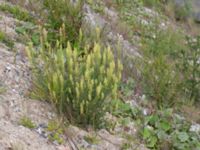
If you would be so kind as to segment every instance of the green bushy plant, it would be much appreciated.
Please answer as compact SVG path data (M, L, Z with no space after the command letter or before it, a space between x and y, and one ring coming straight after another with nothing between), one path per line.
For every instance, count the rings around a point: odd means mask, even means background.
M5 33L0 30L0 42L4 43L5 45L12 49L14 47L14 43L13 40L9 39Z
M157 6L158 8L160 4L161 6L161 0L142 0L142 1L145 6L154 7L152 6L156 7Z
M122 66L119 60L115 61L113 54L110 48L103 48L96 42L92 48L93 49L88 50L88 47L85 47L86 54L84 56L80 55L79 50L71 46L71 45L68 41L67 48L63 48L59 41L57 41L55 46L52 47L47 41L47 34L45 30L43 31L43 38L41 38L41 47L39 50L35 50L32 48L27 49L27 53L32 64L34 69L33 73L34 75L34 85L33 94L38 98L51 101L52 103L56 105L60 113L64 113L67 117L71 123L76 123L84 125L93 125L96 127L100 126L104 115L109 107L110 97L116 97L118 85L121 77Z
M180 36L173 34L170 29L166 30L161 30L157 29L154 33L154 37L150 38L144 38L143 41L143 47L144 57L141 64L143 64L141 68L142 82L144 93L146 93L149 98L156 101L158 105L156 106L161 107L168 107L178 102L180 91L181 91L179 87L180 82L179 79L180 74L176 69L176 59L181 50L182 50L183 46L179 46L178 43L182 43L184 38L180 35Z
M192 103L200 101L200 62L200 37L193 38L189 38L189 36L187 39L188 49L182 51L181 56L181 63L179 63L179 66L181 70L182 73L183 71L183 81L182 88L186 97L189 98Z
M70 0L44 0L43 2L44 6L44 10L47 10L47 14L45 16L47 19L47 24L43 26L48 30L48 40L55 43L59 36L59 31L60 27L64 24L66 29L65 32L65 39L63 43L64 44L66 44L68 40L69 41L73 44L76 44L77 40L78 42L79 35L79 31L82 26L83 16L83 8L84 0L79 0L75 2L73 2Z
M178 78L176 74L173 69L174 69L173 65L169 64L168 63L167 59L163 56L159 56L158 58L154 58L153 60L149 60L149 59L146 61L142 72L143 77L143 81L142 82L145 94L151 99L156 101L158 108L166 107L170 107L171 106L177 102L178 90L177 91L178 85Z
M47 129L48 132L50 132L52 133L48 135L49 140L51 141L55 141L59 143L60 144L64 143L64 140L62 136L64 131L63 130L63 129L58 122L54 121L50 121L48 124Z
M16 5L2 4L0 4L0 10L5 12L8 13L12 14L13 16L14 17L19 20L25 21L34 22L34 18L30 15L28 11L27 11L21 7Z
M177 5L174 1L175 4L174 5L174 11L176 19L180 20L184 20L188 18L191 14L192 5L190 1L184 0L183 2L179 1L181 2L177 2Z
M165 110L159 111L149 116L145 116L143 124L144 125L141 131L141 135L147 146L149 148L153 150L158 149L169 149L180 150L199 149L200 147L200 135L197 133L190 131L190 129L191 123L190 123L176 115L172 115L172 109L169 109Z
M36 126L32 121L31 119L25 116L20 119L20 123L21 125L30 129L32 129L36 127Z

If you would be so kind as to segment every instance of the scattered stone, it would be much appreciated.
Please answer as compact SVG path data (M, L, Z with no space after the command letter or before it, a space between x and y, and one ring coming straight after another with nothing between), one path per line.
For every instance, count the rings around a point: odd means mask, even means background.
M190 131L192 132L199 133L200 135L200 124L193 124L192 126L191 124Z

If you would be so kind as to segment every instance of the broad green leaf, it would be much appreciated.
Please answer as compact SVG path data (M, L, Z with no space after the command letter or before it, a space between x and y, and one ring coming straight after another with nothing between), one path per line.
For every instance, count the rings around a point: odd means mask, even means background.
M158 115L154 115L150 116L149 120L149 124L152 125L154 125L157 121L158 123L159 119Z
M182 132L178 133L178 138L181 142L185 142L189 140L189 135L185 132Z
M15 31L20 34L24 34L26 31L27 30L23 27L16 27Z
M163 140L161 139L166 139L168 135L162 130L158 130L157 134L158 138L158 139Z
M144 139L148 139L151 135L151 133L150 129L149 129L146 127L145 126L143 133L143 137Z
M150 148L152 148L156 146L157 142L157 137L153 136L152 135L149 139L149 142L147 146Z
M171 127L171 125L167 122L164 121L160 123L160 128L164 130L165 131L169 131Z

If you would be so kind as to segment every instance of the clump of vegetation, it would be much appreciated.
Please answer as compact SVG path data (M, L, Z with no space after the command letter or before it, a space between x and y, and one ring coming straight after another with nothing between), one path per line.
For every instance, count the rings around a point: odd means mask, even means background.
M88 136L84 136L84 140L91 144L98 144L99 142L99 140L96 135L86 135Z
M54 141L56 141L60 144L62 144L64 141L63 137L62 139L63 130L59 123L55 121L51 121L48 123L47 130L47 131L51 132L48 136L49 140Z
M33 22L34 20L34 18L24 9L16 5L5 4L1 4L0 6L0 10L5 12L8 13L12 14L14 18L15 18L22 21Z
M176 61L173 60L178 57L178 52L179 54L183 47L184 46L180 46L176 43L181 43L185 39L181 36L177 36L177 33L176 35L170 30L155 29L154 36L155 37L149 38L144 38L143 41L144 58L142 60L143 64L141 68L142 83L145 94L151 99L156 101L159 108L164 107L169 107L178 102L180 92L179 85L180 84L179 79L179 72L177 72L176 67Z
M80 28L82 27L83 15L83 6L84 2L83 0L79 0L75 2L73 2L70 0L44 0L43 2L44 6L44 10L47 10L47 15L43 17L45 17L47 18L46 23L47 24L43 26L48 30L48 41L55 43L59 36L60 27L63 25L64 25L66 29L62 40L63 40L63 46L67 47L66 46L67 41L69 41L72 45L76 45L78 41Z
M38 27L37 27L32 23L28 22L22 25L20 23L20 25L16 27L15 31L20 35L21 35L23 36L19 36L18 39L19 40L25 43L29 42L30 41L32 42L34 46L38 46L40 43L40 35L38 29L39 31Z
M33 94L38 98L45 100L49 100L56 105L60 113L65 113L70 122L85 125L92 125L95 127L100 126L104 115L109 107L110 97L116 97L117 93L118 85L120 81L121 76L122 66L119 60L115 61L113 54L110 48L103 48L96 42L89 52L88 47L85 47L86 56L80 55L79 50L75 47L71 47L71 45L68 41L67 49L62 47L58 40L55 47L51 47L46 38L42 38L42 46L40 50L36 50L30 47L27 51L29 58L32 63L34 71L34 85ZM44 31L44 37L48 37L46 31Z
M200 147L200 135L197 133L190 131L190 128L191 124L177 115L172 115L172 111L171 109L167 109L167 110L158 111L151 115L144 118L143 127L141 134L142 137L146 143L149 148L154 149L175 149L179 150L194 149L199 149Z
M186 20L191 14L191 8L192 10L191 2L189 1L177 1L174 5L174 6L173 10L174 8L175 18L178 20Z
M37 126L33 123L31 119L25 116L21 118L20 121L20 125L21 125L30 129L32 129L36 127Z
M200 37L193 38L189 37L187 39L188 49L187 49L180 54L182 62L179 65L181 72L183 72L183 82L182 88L185 96L189 99L190 99L191 103L198 102L200 101Z
M0 31L0 42L4 43L5 45L12 49L14 46L14 42L12 40L8 38L4 32Z
M0 94L4 94L2 93L6 92L6 88L5 88L0 85Z

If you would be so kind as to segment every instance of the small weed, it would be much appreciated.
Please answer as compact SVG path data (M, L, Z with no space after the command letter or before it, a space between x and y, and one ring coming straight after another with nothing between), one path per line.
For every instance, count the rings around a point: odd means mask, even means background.
M2 94L6 92L6 89L1 81L0 82L0 94Z
M99 143L99 139L97 139L97 137L93 135L87 135L89 136L84 136L84 140L88 142L90 144L98 144Z
M60 144L64 143L64 141L60 134L58 133L55 133L48 135L49 140L53 142L54 141L58 142L58 144Z
M39 29L32 23L28 22L24 24L16 27L15 31L19 34L22 35L23 41L21 42L32 42L34 46L38 46L40 43L40 38ZM20 40L19 38L18 40Z
M48 123L47 130L48 131L52 133L48 135L49 140L54 141L56 141L60 144L62 144L64 141L63 137L62 139L63 130L59 123L55 121L51 121Z
M121 146L121 150L128 150L132 148L132 144L130 143L125 143Z
M132 96L134 94L134 90L136 85L136 83L133 78L129 78L126 82L127 83L122 83L120 87L121 89L121 93L122 91L123 96L127 97L125 98Z
M26 10L16 5L2 4L0 6L0 10L5 12L8 13L12 14L13 16L14 17L19 20L24 21L33 22L34 19L30 15Z
M21 125L30 129L32 129L36 127L37 126L33 123L31 119L25 116L21 118L20 121L20 125Z
M14 45L14 42L10 39L8 38L4 32L0 31L0 42L4 43L5 45L12 49L13 49Z
M60 32L64 32L63 34L65 35L62 40L63 42L62 44L65 48L67 42L70 41L72 45L76 44L76 43L79 39L79 33L81 26L82 28L83 14L83 6L84 2L83 0L79 0L74 3L73 4L71 0L45 0L43 1L44 9L48 11L47 15L44 15L43 18L46 18L46 24L43 26L47 29L48 33L48 41L51 43L55 44L56 40L58 40L60 38L59 34ZM60 30L60 28L63 24L65 26L65 30Z
M119 116L117 117L122 116L125 118L128 117L135 118L138 114L140 112L139 109L135 108L131 106L129 105L131 104L126 103L121 100L113 100L111 105L113 106L113 110L110 112L115 116Z
M103 2L100 0L94 0L90 1L92 0L87 0L88 4L90 4L91 8L96 12L99 13L103 13L104 11L104 7L105 7Z
M0 86L0 94L2 94L6 92L6 88Z

